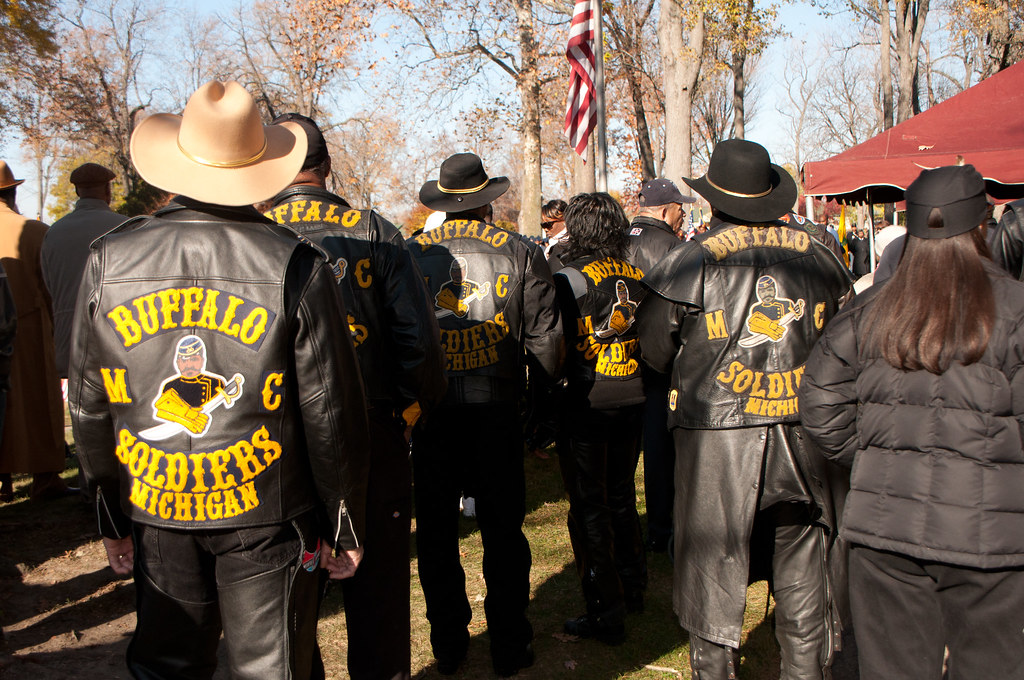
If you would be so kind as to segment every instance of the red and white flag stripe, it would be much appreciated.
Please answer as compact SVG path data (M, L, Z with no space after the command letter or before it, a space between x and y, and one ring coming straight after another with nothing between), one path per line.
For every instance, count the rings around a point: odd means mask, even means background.
M593 4L595 0L576 0L566 53L571 69L571 75L564 132L574 150L586 161L589 138L597 123L597 109L595 96L595 54L594 49L596 13Z

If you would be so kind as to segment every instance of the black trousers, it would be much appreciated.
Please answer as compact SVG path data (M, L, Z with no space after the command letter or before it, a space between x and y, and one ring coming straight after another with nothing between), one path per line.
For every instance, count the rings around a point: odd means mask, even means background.
M425 597L433 651L436 658L450 658L464 653L471 613L459 551L459 497L467 483L475 492L477 519L484 547L483 571L487 592L484 605L493 659L497 665L519 657L532 638L533 630L526 616L530 592L529 574L532 561L529 545L522 528L525 517L525 481L523 465L523 436L516 408L513 404L474 404L434 410L424 427L418 427L413 437L414 494L416 506L416 538L420 579Z
M803 503L784 503L774 505L757 513L751 537L752 563L763 563L755 566L755 570L770 570L769 585L775 601L776 637L780 647L781 667L780 680L822 680L831 661L830 628L826 603L825 542L824 530L812 522L808 506ZM736 649L707 640L691 633L690 662L695 680L735 680L740 656ZM897 677L861 675L866 679Z
M569 434L568 449L559 456L563 479L570 501L568 528L576 564L589 614L597 616L610 623L621 622L625 614L625 601L641 601L647 584L646 559L636 501L635 474L638 461L643 406L637 405L612 410L576 409L571 411L567 426Z
M1024 676L1024 569L980 570L921 560L904 555L874 550L862 545L852 545L850 553L850 578L851 602L862 678L897 678L901 680L939 680L942 676L944 647L949 649L948 680L977 680L982 679L1021 680Z
M347 629L348 669L351 680L388 680L406 678L410 675L410 535L412 503L412 476L408 445L404 435L404 423L384 409L370 409L369 416L371 453L366 505L364 557L354 577L342 581Z
M212 678L215 669L218 641L223 630L231 678L238 680L307 679L321 666L316 642L318 559L313 557L318 542L312 518L308 516L280 525L211 531L177 531L136 524L134 530L137 625L126 656L131 675L141 680L187 680Z
M675 449L672 433L668 430L667 401L670 385L670 376L647 369L644 374L644 390L646 398L643 419L643 461L645 498L647 513L647 536L652 543L666 545L672 534L675 487Z

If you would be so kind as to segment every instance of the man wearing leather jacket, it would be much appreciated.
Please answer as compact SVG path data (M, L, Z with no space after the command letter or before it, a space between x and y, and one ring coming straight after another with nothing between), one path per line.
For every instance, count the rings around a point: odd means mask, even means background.
M668 398L669 418L676 444L676 463L674 608L681 624L690 634L690 660L695 679L701 680L735 678L748 579L767 578L776 603L776 634L781 648L782 680L823 680L839 635L836 598L846 589L840 560L833 559L837 518L832 483L843 476L823 463L800 428L796 392L808 353L851 285L848 273L833 254L801 228L777 221L796 200L796 184L784 169L771 163L763 146L744 140L724 140L714 150L706 176L685 182L709 201L715 217L710 230L674 250L643 279L653 292L638 310L643 357L656 369L672 372ZM760 310L770 304L770 316Z
M407 242L427 281L446 356L449 385L442 405L412 435L420 581L425 595L433 652L441 674L454 674L467 654L471 614L459 552L458 501L464 486L475 492L477 520L485 547L483 570L488 592L484 603L494 670L500 676L511 675L533 663L532 628L526 614L529 598L530 547L522 530L525 514L525 483L523 465L523 435L518 410L523 361L530 361L530 379L539 381L555 373L562 344L553 279L541 249L528 246L519 236L484 222L488 205L509 188L507 177L488 178L479 157L469 153L452 155L441 166L439 180L425 183L419 197L427 207L447 213L445 222ZM460 305L452 305L440 293L471 277L476 286L471 293L464 285L457 286Z
M410 677L410 536L412 505L412 476L406 430L437 404L445 391L444 354L439 342L437 322L429 304L423 279L398 229L374 211L352 209L344 199L325 189L332 162L324 137L313 119L293 113L278 117L275 122L293 121L302 127L309 143L304 165L290 186L275 197L265 215L290 227L325 250L330 257L346 309L367 396L371 450L366 516L366 555L357 575L342 582L347 626L348 673L353 680L399 680Z
M645 363L643 380L645 399L643 422L643 447L644 489L647 512L647 549L653 552L666 552L672 533L672 513L675 483L673 474L675 457L675 449L667 425L666 401L669 388L669 375L656 371ZM640 209L629 226L629 261L643 272L647 272L681 242L676 235L686 216L684 206L696 202L693 197L682 194L670 179L653 179L644 184L639 195Z
M357 361L331 267L319 250L257 213L250 205L280 192L298 172L306 153L305 135L292 123L263 127L253 98L236 82L203 85L190 99L182 115L156 114L143 121L132 134L132 161L146 182L180 196L153 216L130 220L94 243L83 277L74 325L69 378L70 411L85 481L96 502L103 542L113 571L136 578L137 625L126 657L132 676L210 678L216 668L218 640L223 631L230 676L254 680L324 677L316 642L318 565L336 579L351 576L361 560L368 444L365 411ZM211 398L168 398L163 386L186 375L202 378Z

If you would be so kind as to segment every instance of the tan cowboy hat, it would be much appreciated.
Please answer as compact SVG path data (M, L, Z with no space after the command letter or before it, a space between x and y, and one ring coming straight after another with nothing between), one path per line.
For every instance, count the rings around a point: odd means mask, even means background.
M23 179L15 179L13 172L5 161L0 160L0 190L17 186L21 184L26 180Z
M156 114L144 120L134 131L130 145L131 159L142 178L158 188L205 202L233 206L250 205L270 198L288 186L300 170L306 155L307 141L301 127L293 122L263 126L253 97L238 83L213 81L202 86L191 96L182 115Z

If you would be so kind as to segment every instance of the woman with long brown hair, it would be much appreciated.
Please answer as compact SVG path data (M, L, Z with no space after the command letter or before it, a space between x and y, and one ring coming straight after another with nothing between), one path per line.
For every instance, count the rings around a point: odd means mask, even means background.
M982 225L986 216L985 181L971 165L924 171L906 191L908 232L902 259L892 279L857 299L829 325L807 363L799 398L804 427L832 459L852 468L851 486L839 534L850 543L850 593L862 678L940 679L947 647L949 679L1024 678L1024 301L1024 287L990 262Z

